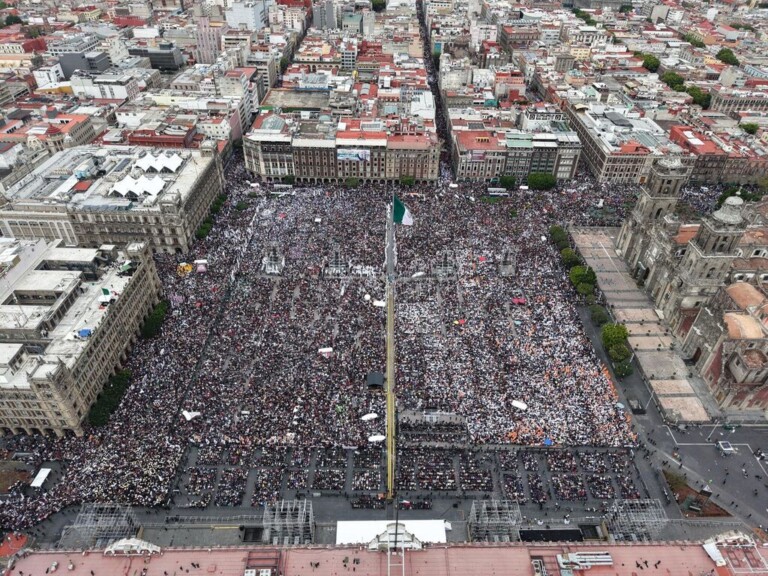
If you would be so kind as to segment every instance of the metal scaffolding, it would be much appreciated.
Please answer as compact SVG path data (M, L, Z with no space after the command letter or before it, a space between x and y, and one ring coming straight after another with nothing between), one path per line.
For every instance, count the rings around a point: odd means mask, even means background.
M63 530L60 542L62 546L86 549L99 549L104 548L118 540L137 536L140 526L130 506L115 504L107 504L89 503L83 504L73 524Z
M647 541L656 540L668 521L667 515L660 501L656 499L648 499L626 500L620 499L614 501L606 516L606 526L611 536L616 540Z
M507 542L520 540L519 533L522 517L518 504L512 501L502 500L477 500L472 503L468 521L469 536L472 541Z
M265 507L263 518L264 531L262 538L264 543L276 545L302 545L312 543L314 536L314 521L313 510L311 501L305 500L280 500Z

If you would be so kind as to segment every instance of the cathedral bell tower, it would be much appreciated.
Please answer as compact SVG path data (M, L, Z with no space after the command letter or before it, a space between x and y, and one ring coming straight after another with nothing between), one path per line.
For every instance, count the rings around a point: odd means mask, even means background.
M688 177L688 170L676 157L658 159L651 168L648 181L642 188L632 212L623 225L617 242L617 246L634 277L643 281L648 274L648 268L644 259L653 227L663 223L664 217L673 213L677 204L681 189Z

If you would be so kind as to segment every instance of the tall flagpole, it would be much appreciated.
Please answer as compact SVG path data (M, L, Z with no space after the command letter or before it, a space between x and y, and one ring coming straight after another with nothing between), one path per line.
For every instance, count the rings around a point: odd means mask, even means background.
M387 308L386 363L386 435L387 457L387 500L392 501L395 495L396 421L395 377L395 328L394 307L395 259L396 255L394 226L394 190L393 188L392 201L388 207L386 253L386 304Z

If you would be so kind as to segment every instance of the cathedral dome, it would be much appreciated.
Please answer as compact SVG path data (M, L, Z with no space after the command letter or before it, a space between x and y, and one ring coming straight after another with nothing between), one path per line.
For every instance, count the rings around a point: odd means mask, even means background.
M712 217L718 221L725 224L736 225L742 223L742 218L741 213L744 202L742 198L738 196L730 196L725 201L720 209L713 213Z

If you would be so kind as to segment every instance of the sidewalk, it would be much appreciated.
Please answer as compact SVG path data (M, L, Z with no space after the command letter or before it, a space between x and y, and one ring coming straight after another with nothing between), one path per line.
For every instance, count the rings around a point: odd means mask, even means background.
M615 321L625 324L629 332L629 343L634 353L635 364L642 374L633 374L631 378L639 378L667 420L675 422L706 422L716 417L722 417L722 413L704 382L683 360L677 352L680 347L645 292L638 288L629 273L623 260L616 254L615 245L619 230L615 228L572 228L570 231L577 249L588 264L596 273L599 286L605 297L607 306Z

